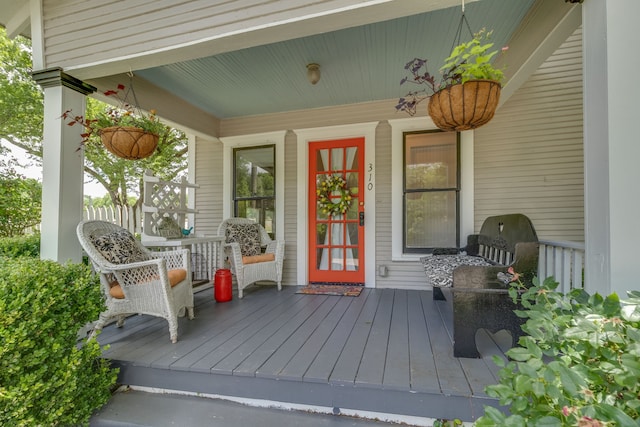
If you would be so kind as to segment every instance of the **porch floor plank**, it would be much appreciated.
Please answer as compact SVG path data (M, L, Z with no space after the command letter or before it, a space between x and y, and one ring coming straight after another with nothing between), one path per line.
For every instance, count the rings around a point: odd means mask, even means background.
M378 306L382 293L377 292L370 293L363 308L351 329L351 333L348 338L342 351L338 357L334 368L329 378L330 384L353 384L355 381L367 341L374 321Z
M358 298L346 298L350 302L345 312L339 320L337 325L316 356L313 360L309 359L311 363L303 376L303 381L308 382L314 382L327 383L333 372L337 362L344 349L355 324L367 302L369 298L370 293L366 288ZM295 366L293 363L285 369L283 373L288 374L290 370L294 372L298 372L302 369L295 371Z
M321 350L344 315L354 298L339 298L337 302L329 313L321 322L300 348L291 358L278 374L281 379L303 381L305 374L316 357L320 354ZM326 375L323 382L327 382L328 374Z
M279 401L328 407L380 411L436 418L459 418L470 421L476 418L486 404L497 406L497 401L485 395L484 387L497 382L497 368L490 358L493 354L502 357L509 345L509 335L480 332L476 338L482 359L453 358L451 301L434 301L430 291L365 288L358 297L295 294L297 287L286 286L279 292L272 286L254 286L245 290L245 298L217 304L210 289L195 293L195 319L179 318L178 343L170 344L167 321L144 315L130 316L122 329L109 324L98 337L99 343L111 345L102 355L121 368L119 381L125 384Z
M433 355L436 361L436 369L441 390L445 393L456 395L467 395L471 394L471 389L461 368L459 360L453 356L453 350L452 341L446 327L439 309L436 307L431 295L423 294L421 296L424 305L430 308L424 310L432 346ZM431 298L430 302L427 298Z

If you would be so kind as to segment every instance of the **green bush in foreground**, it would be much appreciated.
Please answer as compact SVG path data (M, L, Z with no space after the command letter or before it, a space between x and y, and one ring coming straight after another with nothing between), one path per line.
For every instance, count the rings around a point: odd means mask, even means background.
M0 256L4 256L12 258L15 258L24 256L38 258L40 254L40 234L36 233L37 234L25 235L21 236L0 238Z
M525 309L516 313L527 320L522 329L529 335L521 338L518 346L508 351L509 363L494 355L494 360L500 367L500 384L488 386L486 390L489 395L500 399L501 405L509 405L509 417L493 407L485 407L485 415L476 421L476 426L538 426L553 427L568 426L591 427L618 426L625 427L640 426L640 322L640 292L630 292L628 300L621 301L615 293L605 298L597 294L591 296L579 288L565 295L556 292L557 282L548 277L541 286L536 278L533 287L522 294L521 301ZM518 282L510 290L513 299L522 284Z
M96 340L77 344L77 331L85 324L96 319L104 307L97 280L88 267L74 264L61 265L57 263L26 258L12 259L0 257L0 425L11 426L64 426L86 424L94 410L106 403L110 397L110 388L116 381L117 371L109 368L108 362L100 358L101 350Z

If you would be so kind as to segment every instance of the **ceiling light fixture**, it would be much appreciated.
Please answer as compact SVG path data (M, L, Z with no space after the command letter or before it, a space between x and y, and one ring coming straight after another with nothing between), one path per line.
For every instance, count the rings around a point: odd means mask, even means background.
M311 63L307 65L307 77L309 81L312 85L315 85L320 79L320 68L319 64L315 63Z

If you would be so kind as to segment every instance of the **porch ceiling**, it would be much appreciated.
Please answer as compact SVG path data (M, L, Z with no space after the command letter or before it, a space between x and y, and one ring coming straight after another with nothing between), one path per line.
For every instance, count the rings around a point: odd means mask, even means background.
M213 56L136 71L137 75L221 119L234 117L314 108L396 98L404 94L407 89L398 85L404 74L403 65L414 57L428 58L431 64L430 71L435 72L451 50L461 14L461 7L457 6L421 14L374 23L306 37L218 54ZM493 40L498 47L505 45L533 4L534 0L483 0L466 4L465 11L472 30L476 31L483 27L494 30ZM320 63L321 79L316 85L311 85L306 79L306 64ZM466 28L462 37L469 37Z

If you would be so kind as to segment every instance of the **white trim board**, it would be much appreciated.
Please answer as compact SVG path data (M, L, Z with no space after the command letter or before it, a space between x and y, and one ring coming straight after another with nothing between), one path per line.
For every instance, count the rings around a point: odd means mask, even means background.
M375 287L376 270L375 243L375 173L376 169L375 162L375 133L378 122L364 123L316 128L296 129L292 130L297 134L297 179L298 183L297 200L297 240L298 248L304 248L304 252L300 251L297 261L297 279L299 284L306 283L308 279L308 258L306 254L309 240L308 231L308 172L307 168L309 152L308 147L310 142L337 139L364 137L365 141L365 164L368 171L370 164L372 169L371 176L367 175L367 186L370 182L372 187L365 190L365 209L366 213L365 232L366 249L365 254L365 287Z

